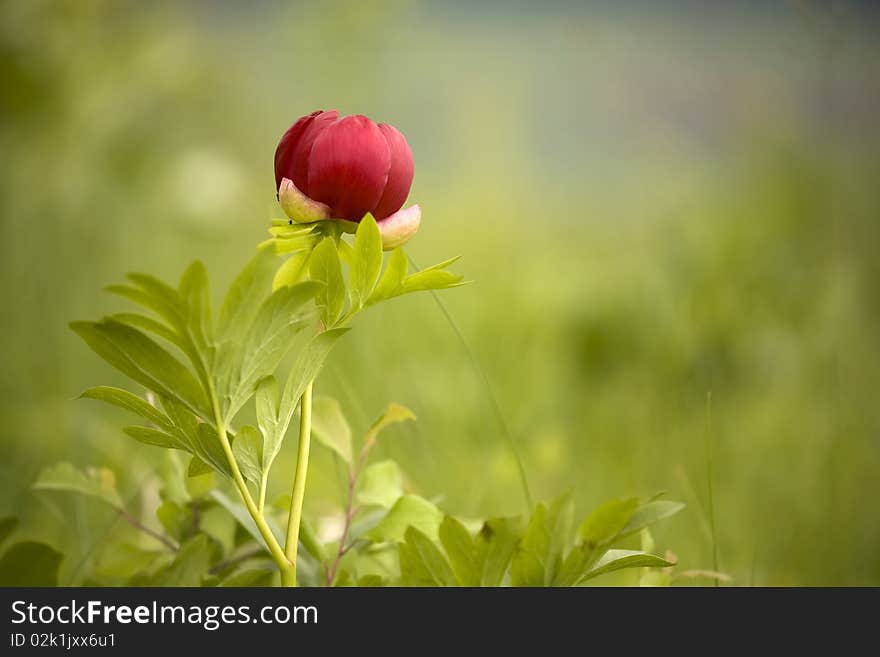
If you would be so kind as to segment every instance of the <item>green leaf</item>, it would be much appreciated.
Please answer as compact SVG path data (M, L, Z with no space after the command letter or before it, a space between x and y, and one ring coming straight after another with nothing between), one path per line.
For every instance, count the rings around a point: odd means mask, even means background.
M445 516L439 528L439 538L459 583L464 586L480 586L482 577L481 565L479 561L474 541L467 529L457 520L450 516Z
M63 555L44 543L29 541L14 543L0 558L0 586L9 587L53 587L58 585L58 570L63 559Z
M329 237L323 240L313 251L309 264L309 269L312 280L323 283L324 287L318 295L316 301L321 311L321 317L325 327L332 328L341 315L345 301L345 284L336 245L333 239Z
M136 278L136 285L108 285L105 290L142 306L166 320L175 329L181 328L184 324L186 310L182 300L176 290L156 279L147 275L129 274L129 279Z
M351 429L344 415L338 400L330 397L315 397L312 403L312 434L318 442L337 453L347 464L352 465L352 456Z
M196 477L214 472L213 468L202 460L197 456L193 456L189 463L187 470L187 477Z
M238 501L234 501L221 491L216 489L211 491L210 496L231 514L242 527L246 529L259 545L265 545L264 540L252 517L244 505ZM267 523L276 539L283 534L271 514L267 514L266 519Z
M254 484L257 488L261 487L263 468L263 438L261 433L254 427L247 425L239 429L232 444L233 454L245 479Z
M215 427L206 423L199 423L197 431L195 435L195 455L212 467L218 472L231 478L232 475L230 466L218 434Z
M186 342L176 331L165 324L153 318L135 313L117 313L110 316L110 319L132 327L137 329L141 329L162 338L171 344L181 349L184 353L188 353L189 347Z
M539 503L533 513L519 549L514 557L511 568L512 586L552 586L563 564L563 558L567 549L573 522L573 503L570 493L566 493L552 502L549 508Z
M405 532L405 542L399 545L399 557L402 583L406 585L419 586L455 586L457 582L448 562L442 553L426 535L411 525Z
M172 425L169 420L163 412L142 398L126 390L107 386L97 386L86 390L81 394L80 398L100 400L132 412L160 427L170 429Z
M348 332L349 328L338 328L323 332L312 338L298 355L290 371L283 391L278 413L278 423L282 435L286 431L293 414L307 385L316 378L328 355L338 339Z
M615 540L634 514L638 506L638 499L633 497L610 500L597 507L583 522L579 530L579 536L588 549L593 550L601 546L606 545Z
M298 333L310 325L313 319L313 309L307 305L315 296L321 285L311 281L283 287L274 292L262 305L247 335L241 355L241 360L227 368L229 372L228 376L217 375L224 380L221 389L229 397L226 419L230 420L254 393L258 382L276 369Z
M208 570L211 560L211 552L207 536L203 534L199 534L182 545L171 564L148 578L143 584L155 587L194 587L200 585L202 577Z
M373 442L381 431L392 424L413 421L417 419L415 415L411 410L404 406L395 402L391 402L386 408L377 420L371 426L366 435L366 442L369 443Z
M596 563L594 567L583 577L582 582L607 573L628 568L644 567L659 568L676 565L658 556L639 551L625 550L608 550Z
M365 468L359 479L356 497L358 504L368 506L373 505L386 508L390 508L403 493L403 478L397 463L391 460L386 460L374 463Z
M293 285L301 282L308 272L308 263L311 256L311 250L304 250L294 254L283 263L278 269L273 279L272 286L273 291L285 286Z
M263 438L262 461L262 471L268 472L281 446L287 426L282 427L278 416L279 396L278 383L274 376L268 376L258 382L255 399L258 426Z
M270 568L246 568L234 572L227 576L216 585L219 587L266 587L271 586L274 578L274 571Z
M363 307L375 288L380 274L383 260L381 236L375 219L369 214L359 223L354 242L353 256L350 266L349 282L352 308L359 309Z
M122 429L127 435L144 444L166 448L190 451L190 446L182 441L179 437L158 429L142 426L127 426Z
M626 537L654 524L659 521L675 515L685 507L685 504L677 502L665 500L655 500L642 505L634 512L620 532L618 538Z
M477 535L475 540L476 560L480 567L481 574L479 586L496 587L501 585L502 581L519 543L521 530L519 520L508 518L494 518L486 521Z
M446 268L461 258L458 256L425 269L406 277L403 282L400 294L430 290L444 289L458 286L462 284L463 277L452 273L446 270Z
M406 256L402 248L399 247L392 250L386 267L377 286L366 302L366 305L371 305L380 301L391 298L403 293L403 284L407 274L408 268L408 264Z
M18 518L11 516L0 518L0 544L2 544L14 531L17 527L19 523Z
M407 527L413 526L433 540L438 537L438 531L443 515L435 505L421 497L414 495L404 495L396 502L382 520L365 534L366 539L374 542L397 541L403 541Z
M204 353L214 341L212 321L211 305L207 271L204 264L197 260L190 264L182 276L179 287L179 293L187 310L187 321L186 325L193 340L197 347Z
M43 469L33 485L33 489L67 492L74 492L100 500L118 509L123 508L123 503L116 489L115 477L111 471L105 468L90 468L84 472L67 462L61 462Z
M140 331L122 323L109 319L98 322L74 322L69 326L99 355L116 368L137 382L163 396L176 398L196 413L206 417L210 415L208 403L203 390L191 372L177 359Z
M242 342L264 299L269 295L277 261L272 249L261 247L232 283L221 307L218 324L218 342L234 347Z

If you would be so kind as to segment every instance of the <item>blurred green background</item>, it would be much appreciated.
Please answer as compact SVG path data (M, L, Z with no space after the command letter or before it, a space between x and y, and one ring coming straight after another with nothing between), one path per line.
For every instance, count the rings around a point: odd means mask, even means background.
M68 555L65 582L81 582L113 516L95 532L90 502L38 496L28 489L41 468L60 459L114 468L122 489L148 509L159 453L122 435L123 413L74 397L89 385L124 382L69 331L66 322L118 310L121 303L100 291L131 269L175 279L192 258L205 260L218 298L276 216L271 158L279 135L299 116L320 107L368 115L401 128L416 154L416 179L410 199L423 205L423 228L407 250L421 266L462 253L457 269L475 284L440 295L463 340L429 294L401 299L363 317L330 362L316 389L339 397L358 430L393 399L413 408L419 423L393 429L378 450L400 460L414 488L462 517L522 512L523 495L503 423L520 449L534 495L546 499L571 486L581 514L608 497L666 492L689 507L656 531L658 546L676 551L683 568L710 568L713 561L707 480L711 461L719 566L738 585L880 585L880 208L880 22L867 3L717 3L441 2L211 3L27 2L0 2L0 261L2 305L0 316L0 514L22 517L22 533L60 544ZM341 495L340 477L328 456L316 456L306 511L314 516L330 511ZM274 471L279 494L294 456L287 450Z

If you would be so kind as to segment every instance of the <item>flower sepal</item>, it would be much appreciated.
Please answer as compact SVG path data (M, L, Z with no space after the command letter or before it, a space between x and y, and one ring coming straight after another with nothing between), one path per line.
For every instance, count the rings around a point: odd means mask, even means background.
M279 187L278 194L279 203L287 216L296 223L310 223L330 219L330 208L326 205L310 198L300 191L290 178L283 178Z

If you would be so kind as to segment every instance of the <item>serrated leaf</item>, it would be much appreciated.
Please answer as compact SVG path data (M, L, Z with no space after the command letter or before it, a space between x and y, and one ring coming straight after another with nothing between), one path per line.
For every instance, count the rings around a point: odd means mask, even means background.
M171 429L171 422L163 412L142 398L126 390L108 386L97 386L88 389L81 393L80 398L100 400L104 402L132 412L162 428Z
M0 558L0 586L7 587L54 587L58 585L58 573L60 565L63 560L63 555L51 547L43 543L32 541L24 541L12 545Z
M381 271L383 259L381 236L375 219L369 214L360 221L356 234L350 265L350 274L349 278L351 301L352 307L358 309L363 307L375 288Z
M179 437L168 432L150 427L142 426L127 426L122 429L127 435L144 444L166 448L190 451L189 445L181 441Z
M69 462L61 462L43 469L33 485L33 489L66 492L73 492L100 500L118 509L123 508L123 504L116 488L115 477L111 471L105 468L91 468L87 471L79 470Z
M591 570L585 574L581 581L585 581L610 572L628 568L642 567L661 568L676 565L658 556L639 551L613 549L608 551L599 559Z
M420 586L456 586L456 580L448 562L443 554L425 534L411 525L405 532L405 541L398 546L401 575L403 585Z
M74 322L69 326L100 356L117 369L159 395L176 398L196 413L206 417L210 415L209 406L203 390L189 369L168 352L140 331L125 324L109 319L98 322Z
M321 310L321 317L325 327L332 328L341 315L345 301L345 283L335 242L332 238L328 237L321 241L313 251L309 263L310 276L314 280L324 284L316 299L317 304Z
M351 431L338 400L328 397L314 397L312 404L312 434L317 441L337 454L348 464L352 465L352 454Z
M638 506L638 499L633 497L610 500L597 507L582 523L579 530L579 536L586 546L591 550L610 543L618 536L635 512Z
M259 488L262 480L263 448L263 439L261 433L254 427L247 425L239 429L232 444L233 454L245 479Z
M408 269L408 264L406 256L402 248L399 247L392 250L387 264L378 284L368 299L365 305L371 305L380 301L402 294L403 283L407 275Z
M373 542L402 541L408 527L413 526L433 540L437 539L439 526L444 516L435 505L418 495L405 495L398 499L386 515L372 528L364 536Z
M375 440L380 432L392 424L413 421L417 419L414 413L408 408L396 402L391 402L375 422L371 426L366 435L365 441L370 442Z
M386 460L371 464L366 467L358 479L358 489L356 493L357 504L368 506L372 505L390 508L403 493L403 478L397 463L391 460Z

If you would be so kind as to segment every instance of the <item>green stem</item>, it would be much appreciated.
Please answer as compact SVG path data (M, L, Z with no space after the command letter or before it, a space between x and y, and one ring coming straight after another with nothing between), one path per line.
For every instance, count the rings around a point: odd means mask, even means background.
M221 443L233 474L233 479L249 513L252 517L272 556L282 573L282 579L287 571L291 570L292 566L264 517L259 511L249 491L233 454L231 445L228 439L225 424L221 421L217 421L217 429Z
M296 566L302 510L307 475L311 433L311 419L313 382L309 382L302 395L300 406L300 429L297 462L292 490L290 511L288 523L285 550L286 558L292 566L288 569L282 572L282 586L296 587Z

